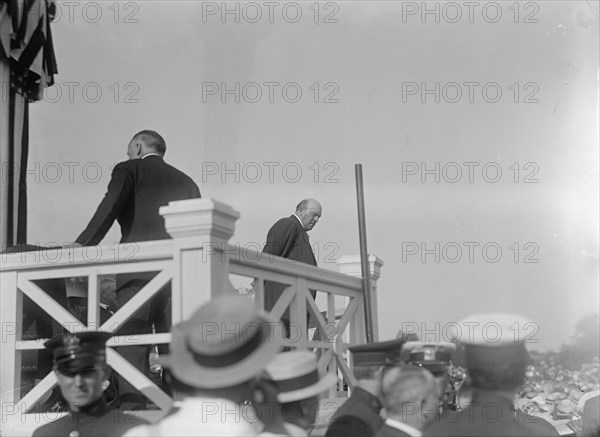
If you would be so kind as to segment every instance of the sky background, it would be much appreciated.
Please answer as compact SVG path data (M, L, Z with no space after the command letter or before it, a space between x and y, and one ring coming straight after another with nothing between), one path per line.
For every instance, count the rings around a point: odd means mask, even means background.
M477 312L517 312L539 323L536 349L556 349L571 336L573 326L583 315L598 314L598 56L599 50L598 1L479 2L470 10L466 2L427 2L429 13L422 15L422 2L275 2L270 11L267 3L226 3L231 12L222 16L222 2L107 2L59 3L59 14L52 28L59 72L44 101L30 106L29 243L36 244L73 241L86 226L106 190L112 165L126 158L127 142L140 129L153 129L164 135L168 148L165 160L193 177L204 195L230 204L242 214L231 242L252 248L262 247L268 229L277 219L292 214L297 201L313 196L323 203L323 216L310 235L321 268L337 270L336 258L359 253L354 164L363 165L368 249L384 261L378 289L380 339L392 339L403 323L419 324L430 330ZM120 234L116 224L102 243L118 242Z

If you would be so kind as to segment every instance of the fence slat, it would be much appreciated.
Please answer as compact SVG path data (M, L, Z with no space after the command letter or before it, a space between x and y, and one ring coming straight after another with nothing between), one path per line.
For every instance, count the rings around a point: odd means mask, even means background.
M173 399L166 394L139 370L131 364L123 357L112 348L107 348L107 361L110 366L138 390L156 404L160 409L165 410L170 409L173 403Z
M173 276L173 270L170 265L166 267L147 284L142 288L120 309L100 327L101 330L105 330L109 332L114 332L124 324L130 317L153 297Z
M19 275L18 283L18 287L25 294L35 302L38 306L70 332L79 332L85 330L86 326L62 306L47 294L47 293L34 283L24 278Z
M0 361L0 380L2 388L0 391L0 398L3 406L12 404L19 399L21 372L21 353L16 351L16 342L22 337L22 319L20 316L22 313L22 295L18 292L17 285L17 272L0 272L0 289L2 293L2 303L0 306L0 318L2 330L2 357Z
M41 397L57 383L56 375L55 375L54 371L51 371L31 390L20 401L21 404L25 406L25 411L29 411L40 399Z

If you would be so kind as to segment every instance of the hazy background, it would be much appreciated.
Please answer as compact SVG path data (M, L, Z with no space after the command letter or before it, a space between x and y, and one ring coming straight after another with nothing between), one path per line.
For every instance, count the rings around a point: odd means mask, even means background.
M592 311L598 318L598 1L480 2L471 9L464 3L426 3L430 14L422 15L421 2L277 2L271 11L266 3L226 3L232 13L221 16L222 2L149 1L145 2L61 2L53 34L59 69L56 86L46 91L46 101L30 106L29 243L72 242L85 227L106 190L112 165L126 158L126 146L133 134L142 129L157 129L167 140L166 161L194 177L204 195L230 204L242 214L232 241L258 249L275 219L291 214L299 199L315 196L323 205L323 217L310 235L321 267L336 270L335 258L359 252L353 164L363 164L369 251L385 261L378 287L380 339L392 339L403 323L424 323L429 331L474 312L505 311L520 313L539 322L538 349L556 348L570 337L575 322ZM117 242L121 235L116 224L102 243ZM434 173L422 176L421 163ZM422 258L422 248L434 251ZM293 104L298 88L302 97ZM434 91L422 96L422 87ZM235 91L221 95L223 88Z

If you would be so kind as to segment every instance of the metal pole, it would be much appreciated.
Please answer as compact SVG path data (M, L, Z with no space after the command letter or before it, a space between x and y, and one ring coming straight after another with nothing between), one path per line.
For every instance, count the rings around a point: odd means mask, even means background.
M358 214L359 224L359 235L362 279L365 314L365 319L366 337L367 343L373 342L373 328L372 311L370 291L370 272L367 248L366 227L363 186L362 169L362 164L355 164L355 170Z

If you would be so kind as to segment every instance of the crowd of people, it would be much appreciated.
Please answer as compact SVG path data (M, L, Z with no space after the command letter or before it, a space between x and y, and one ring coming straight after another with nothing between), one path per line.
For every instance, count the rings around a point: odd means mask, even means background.
M405 337L350 347L354 379L349 397L327 421L318 424L319 397L335 388L338 378L337 369L319 363L315 351L289 349L284 341L290 322L287 312L277 321L269 314L287 285L265 282L265 308L256 308L246 297L220 290L188 319L171 328L170 285L165 286L151 302L132 316L116 335L171 331L171 342L158 350L168 391L175 398L174 408L160 420L150 423L137 413L146 406L147 399L125 380L119 381L119 402L108 404L105 394L112 372L106 361L106 342L111 334L97 330L60 335L47 342L62 399L68 407L68 415L37 428L33 436L174 436L323 435L327 437L370 436L547 436L558 435L556 428L542 418L517 410L514 401L525 381L529 357L522 339L515 337L514 323L524 326L531 322L514 315L480 314L467 319L461 324L480 327L492 322L500 327L501 336L492 343L478 329L458 346L464 348L466 373L457 372L451 363L456 343L428 343ZM154 131L137 132L127 146L128 160L115 166L106 194L90 222L72 246L99 244L116 219L120 224L123 243L170 238L158 209L171 201L200 197L200 190L191 178L163 161L167 143ZM321 217L323 208L317 200L302 199L291 216L279 220L269 229L263 253L317 266L308 236ZM116 275L116 312L145 286L154 274L136 273ZM149 346L131 346L115 348L136 368L148 371ZM597 396L590 398L582 428L586 435L599 435ZM68 301L74 311L85 315L87 303L72 295ZM459 388L468 373L470 399L460 399Z
M518 316L497 314L475 314L460 323L473 326L485 326L493 322L506 334L492 343L475 329L474 335L462 341L469 384L469 398L460 400L456 405L447 402L452 355L457 345L453 343L432 343L400 339L359 345L350 348L356 382L351 388L351 394L331 417L317 425L320 398L336 386L337 374L319 366L316 353L305 350L283 351L285 326L265 312L250 304L248 298L237 294L224 294L206 303L188 319L174 326L168 354L160 358L175 399L174 408L158 421L151 424L134 411L126 411L107 404L104 392L111 371L106 361L106 341L112 334L96 331L68 334L49 340L45 345L53 354L55 372L61 394L70 407L67 415L36 430L33 436L240 436L261 435L346 437L407 436L559 436L556 428L540 417L527 414L515 408L515 400L524 383L528 369L528 354L522 339L515 339L510 327L515 323L530 323ZM599 432L597 395L588 397L583 415L582 436L597 436Z

